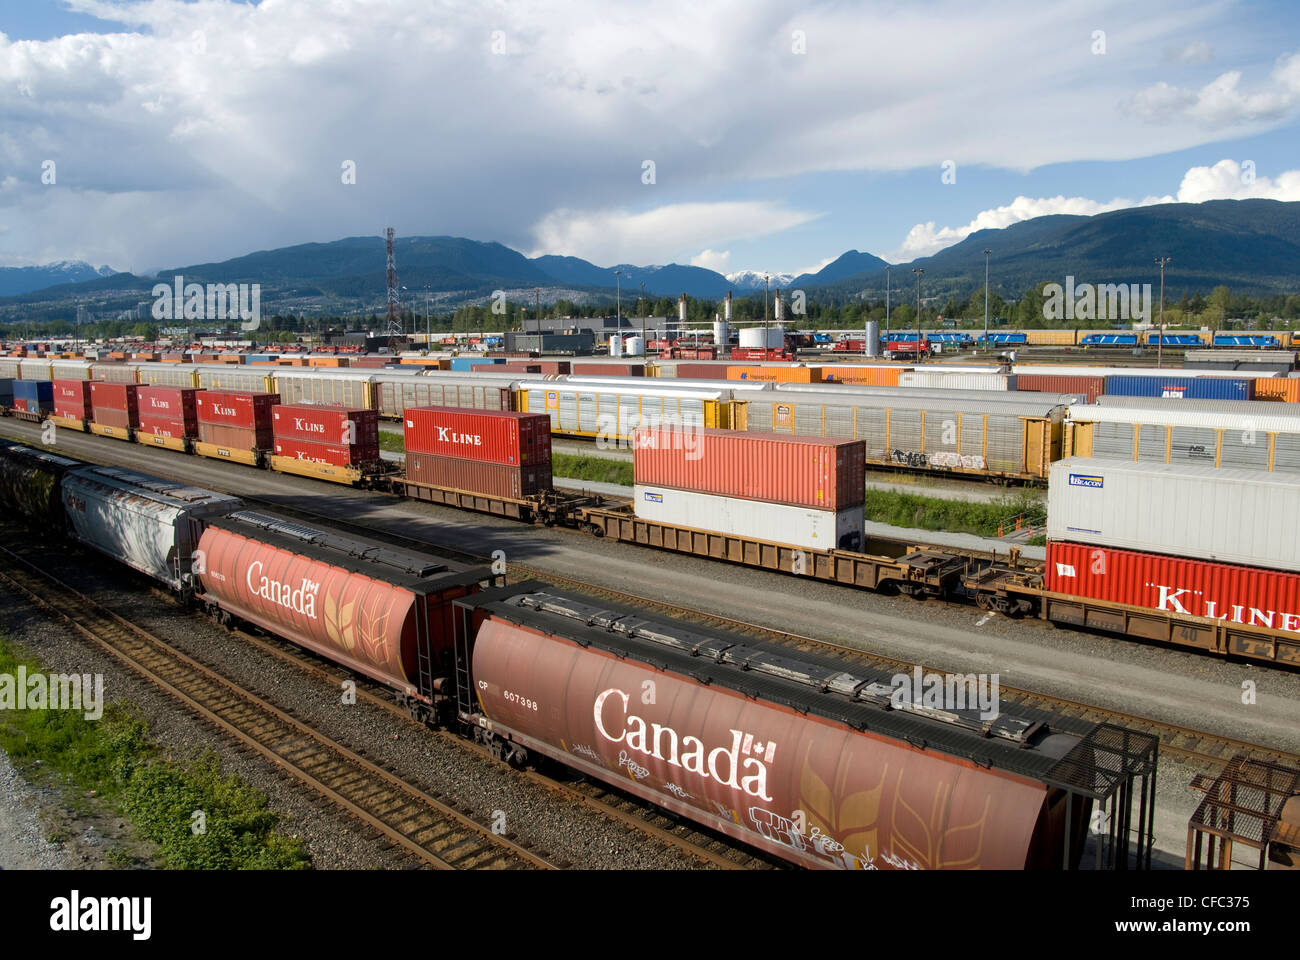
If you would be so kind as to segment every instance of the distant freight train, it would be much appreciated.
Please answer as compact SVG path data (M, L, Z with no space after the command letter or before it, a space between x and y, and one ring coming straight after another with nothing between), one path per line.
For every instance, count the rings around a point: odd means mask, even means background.
M366 541L249 509L233 498L123 470L85 465L15 445L0 449L0 500L49 532L60 505L80 541L178 591L227 625L247 624L283 637L393 689L414 717L448 724L514 764L547 757L800 866L845 869L1074 869L1084 855L1095 802L1107 809L1096 853L1104 867L1148 867L1151 855L1155 738L1024 708L991 716L899 698L889 677L820 657L553 590L536 582L504 586L488 570ZM1140 791L1143 807L1130 837L1129 805ZM133 510L105 513L117 496L132 498Z

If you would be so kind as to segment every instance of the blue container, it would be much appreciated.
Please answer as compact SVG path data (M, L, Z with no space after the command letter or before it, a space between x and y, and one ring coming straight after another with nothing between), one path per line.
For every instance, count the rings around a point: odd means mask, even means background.
M504 358L462 357L456 357L451 359L450 364L450 369L458 371L470 371L473 367L483 365L494 365L504 363Z
M1106 377L1105 382L1105 393L1110 395L1163 398L1194 399L1250 400L1255 398L1255 379L1220 377L1144 376L1120 375Z
M35 414L48 414L53 412L53 382L49 381L15 380L13 384L13 405L16 409Z

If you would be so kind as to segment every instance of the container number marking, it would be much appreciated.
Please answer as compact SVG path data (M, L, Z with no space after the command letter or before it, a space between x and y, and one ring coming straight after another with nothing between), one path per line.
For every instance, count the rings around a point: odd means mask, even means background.
M521 706L525 709L530 709L536 713L539 709L537 702L514 693L508 690L504 690L503 695L506 700Z

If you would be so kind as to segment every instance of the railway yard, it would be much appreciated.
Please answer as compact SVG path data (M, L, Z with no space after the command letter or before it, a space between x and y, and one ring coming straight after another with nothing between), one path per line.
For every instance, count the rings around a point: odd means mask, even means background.
M0 421L10 506L0 549L0 605L8 636L54 671L94 672L144 710L168 752L195 756L212 744L227 769L261 790L318 867L430 867L446 869L785 869L792 866L913 867L1261 868L1294 865L1300 783L1300 664L1293 552L1300 426L1268 369L1012 368L876 365L785 362L564 373L529 381L536 371L261 369L245 364L0 360L12 380L13 416ZM1185 563L1208 607L1187 611L1176 583L1161 587L1158 605L1079 575L1090 555L1127 570L1122 537L1087 538L1074 487L1118 488L1165 471L1169 502L1184 510L1194 497L1252 496L1275 522L1202 542L1154 527L1136 547L1153 563ZM1051 482L1047 548L862 523L862 491L895 489L969 502L995 501L1006 485L1046 486ZM636 473L631 487L553 480L551 453L610 458ZM924 701L919 690L932 677L994 678L995 711ZM134 514L183 517L162 552L112 528ZM21 523L64 523L74 539L23 536ZM1257 591L1230 607L1217 576ZM931 802L946 797L919 827L902 810ZM403 453L380 457L381 433L404 437ZM914 677L915 701L892 695L899 678ZM87 561L92 548L137 568ZM70 848L94 866L93 842ZM642 689L643 719L627 690Z

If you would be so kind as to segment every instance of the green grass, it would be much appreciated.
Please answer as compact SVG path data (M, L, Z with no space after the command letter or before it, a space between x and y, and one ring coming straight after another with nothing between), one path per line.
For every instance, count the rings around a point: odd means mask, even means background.
M382 451L404 453L404 434L380 429L379 434L379 446Z
M163 759L149 738L146 721L130 703L118 702L106 706L101 720L88 721L82 712L67 710L9 710L0 712L0 746L27 776L52 774L78 787L82 799L92 790L101 800L128 817L141 837L157 843L162 866L172 869L306 869L311 862L301 841L275 833L279 815L268 809L266 797L235 775L222 776L217 756L209 751L193 763L182 765ZM39 664L23 656L6 640L0 637L0 673L14 675L21 663L31 672L44 672ZM193 812L204 811L207 831L195 834Z
M903 527L971 534L987 537L997 537L999 524L1022 514L1040 518L1045 511L1042 499L1030 491L1021 491L990 502L977 502L930 497L909 493L869 489L866 493L865 517L868 521L881 522Z
M630 461L617 460L596 456L552 453L552 476L581 480L618 484L629 486L633 485L633 465Z

